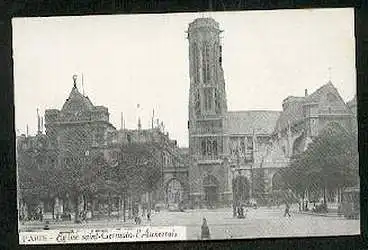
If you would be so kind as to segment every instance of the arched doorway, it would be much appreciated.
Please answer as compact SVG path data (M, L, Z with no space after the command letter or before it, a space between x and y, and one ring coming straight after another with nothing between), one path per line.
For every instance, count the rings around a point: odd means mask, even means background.
M272 180L272 190L274 191L278 191L282 189L283 187L283 180L282 176L280 172L277 172L273 175Z
M303 134L300 136L294 141L292 149L293 150L292 153L294 155L296 155L302 152L303 152L303 151L305 147L305 140Z
M250 186L249 182L245 176L238 175L233 181L233 197L236 204L238 205L241 203L245 203L250 197Z
M168 205L176 204L180 205L179 204L183 201L184 189L181 183L176 179L173 179L168 182L166 190L166 200Z
M271 184L272 189L271 196L270 205L274 205L278 206L284 202L285 200L285 196L284 183L283 179L282 174L279 169L279 171L272 175Z
M211 208L215 207L218 201L218 183L217 179L213 176L211 175L207 175L203 180L203 185L205 197L205 201L206 201L208 207Z

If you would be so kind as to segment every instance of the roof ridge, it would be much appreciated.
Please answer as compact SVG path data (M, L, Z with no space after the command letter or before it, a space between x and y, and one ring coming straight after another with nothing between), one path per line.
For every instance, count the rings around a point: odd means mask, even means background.
M249 112L276 112L274 113L278 112L282 112L282 110L258 110L254 109L256 110L235 110L227 111L227 113L237 113L244 112L242 113Z

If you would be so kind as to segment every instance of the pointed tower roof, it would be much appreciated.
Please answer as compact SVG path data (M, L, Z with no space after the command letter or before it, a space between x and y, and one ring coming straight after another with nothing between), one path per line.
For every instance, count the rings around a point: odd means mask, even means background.
M73 77L74 83L74 85L72 89L61 110L61 112L66 113L80 111L89 111L95 108L94 107L94 106L88 97L83 96L79 91L76 85L76 79L77 78Z

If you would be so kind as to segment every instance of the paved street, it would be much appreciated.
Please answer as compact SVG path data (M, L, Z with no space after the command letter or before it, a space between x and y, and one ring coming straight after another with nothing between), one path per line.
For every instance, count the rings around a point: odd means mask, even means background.
M297 209L292 209L292 218L283 217L283 206L279 208L267 208L249 209L245 219L238 219L232 218L232 209L202 210L189 210L185 212L172 212L164 211L152 215L152 220L150 224L154 226L169 226L174 225L187 227L187 235L188 239L197 240L200 235L202 219L204 217L207 219L212 239L244 238L263 237L279 237L302 236L342 235L360 234L360 224L359 220L347 220L341 217L328 217L309 215L297 213ZM124 223L115 220L93 221L76 225L68 222L56 223L50 223L50 229L62 229L77 228L81 227L86 228L108 228L131 227L135 226L131 221ZM20 225L20 231L35 231L42 230L43 224L37 223L28 224ZM150 223L144 219L142 225L147 225Z

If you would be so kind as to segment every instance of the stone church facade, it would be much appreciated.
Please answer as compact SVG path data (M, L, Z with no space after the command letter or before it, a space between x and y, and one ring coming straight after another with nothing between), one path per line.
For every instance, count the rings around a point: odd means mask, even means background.
M224 75L222 64L222 48L220 38L221 31L218 23L213 18L198 18L189 24L188 30L190 79L189 102L189 117L188 122L190 163L189 170L190 202L193 207L206 207L227 206L235 201L244 202L252 198L259 200L265 200L274 191L278 189L280 178L278 171L288 167L288 163L291 156L305 150L307 146L329 122L339 123L344 129L351 130L356 126L356 98L346 104L330 81L310 95L305 90L305 95L301 97L287 97L282 104L282 111L253 110L243 111L228 111L227 106Z

